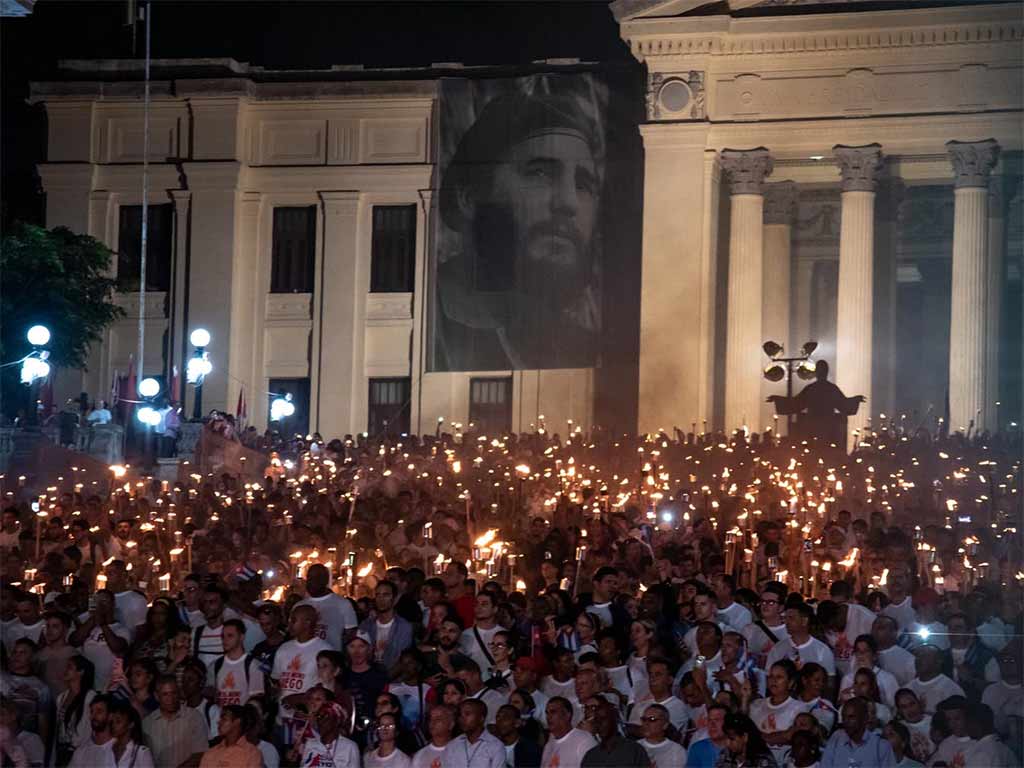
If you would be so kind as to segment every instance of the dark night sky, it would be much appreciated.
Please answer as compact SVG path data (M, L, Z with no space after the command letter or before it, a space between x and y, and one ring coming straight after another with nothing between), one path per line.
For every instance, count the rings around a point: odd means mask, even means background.
M339 64L361 64L368 67L424 66L434 62L460 62L470 65L523 65L543 58L574 58L635 66L605 0L509 2L503 0L481 1L361 2L283 0L237 1L159 0L153 5L153 58L227 57L271 68L316 68ZM2 77L2 197L5 223L14 217L42 222L43 202L35 193L34 164L46 158L45 122L40 108L24 105L30 81L53 78L57 60L72 58L132 58L132 28L126 25L126 0L39 0L31 17L0 20L0 49ZM138 55L142 53L140 24Z

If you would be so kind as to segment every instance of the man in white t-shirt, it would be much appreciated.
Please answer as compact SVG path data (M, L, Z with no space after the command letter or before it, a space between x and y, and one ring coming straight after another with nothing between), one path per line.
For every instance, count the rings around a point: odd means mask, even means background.
M12 652L14 643L21 638L28 638L38 645L42 641L45 629L45 621L41 618L39 596L31 592L18 592L15 607L16 620L4 627L3 642L8 654Z
M639 744L645 749L651 762L651 768L672 768L686 766L686 751L682 746L666 737L666 733L670 722L670 715L667 709L659 704L654 703L648 705L641 721L643 738L639 740Z
M395 666L402 652L414 643L413 629L410 623L395 613L395 606L398 594L396 585L392 582L384 580L377 584L374 595L376 615L367 618L358 626L358 631L366 635L374 652L374 660L388 670Z
M415 753L412 759L412 768L442 768L442 756L446 747L451 740L455 722L455 714L451 708L442 704L435 704L430 711L427 725L430 742Z
M359 768L361 764L359 750L356 744L342 735L342 724L345 714L342 706L336 702L325 702L316 712L316 734L304 742L298 750L299 766L303 768L321 767L346 768ZM315 615L312 621L311 632L315 632ZM325 642L318 638L313 638L311 642Z
M584 755L598 743L590 733L571 726L573 712L570 702L563 697L557 696L548 701L547 714L550 736L544 748L541 761L541 768L579 768Z
M459 641L462 652L474 660L482 670L488 670L495 664L490 651L490 644L497 633L504 630L496 621L497 607L494 596L489 592L481 592L476 596L475 611L475 622L473 626L463 631Z
M853 659L848 672L843 677L840 683L840 701L844 700L844 695L848 690L853 696L852 689L856 672L861 669L866 669L873 672L884 704L891 709L895 709L895 696L900 687L896 679L892 674L878 666L877 655L877 646L872 636L868 634L862 634L855 639L853 646Z
M671 724L681 731L685 727L688 715L686 708L682 701L672 694L673 679L668 662L664 659L650 658L647 663L648 681L648 693L634 703L629 715L627 730L630 736L637 738L645 733L643 717L650 706L656 704L668 713Z
M906 563L901 562L895 564L891 570L888 577L888 595L891 603L883 609L881 613L892 617L896 620L900 631L905 630L917 621L917 617L909 591L911 587L911 575L909 567Z
M294 716L295 707L304 702L306 692L319 683L317 656L323 650L332 650L328 643L316 636L317 614L315 609L308 605L297 605L292 610L289 622L289 632L293 639L282 644L276 652L271 678L278 684L280 694L279 723L284 723Z
M251 696L259 696L265 694L264 674L258 661L244 650L244 639L246 628L244 622L238 619L230 619L224 622L222 636L224 655L210 666L210 683L216 690L216 703L222 708L227 705L245 705Z
M904 686L912 680L916 674L914 658L910 652L896 644L899 630L897 620L893 617L886 615L879 615L873 623L871 633L877 645L879 666L892 674L900 685Z
M215 585L210 585L205 589L202 599L202 606L205 622L194 629L192 641L192 655L201 661L209 668L218 659L222 657L224 652L222 639L223 623L226 618L225 611L228 595L222 587Z
M713 579L713 585L717 600L719 621L728 625L740 632L753 621L752 613L744 606L734 601L735 585L735 578L728 574L718 574Z
M775 644L788 638L788 633L782 613L782 603L784 596L777 591L766 588L760 595L760 611L761 619L753 622L744 627L741 631L747 642L748 653L754 658L755 662L760 668L764 670L767 657Z
M939 704L953 695L964 696L964 690L950 678L941 672L943 664L943 651L934 645L926 644L917 647L914 652L917 676L905 686L916 694L925 712L934 714Z
M313 606L318 612L317 636L326 641L335 649L342 649L347 641L355 632L358 622L355 612L350 601L336 594L329 589L330 575L325 565L315 564L309 567L306 576L306 585L307 597L298 604Z
M114 595L108 590L104 589L96 592L93 599L95 606L84 621L72 635L71 644L81 647L82 654L92 662L95 670L94 685L95 690L102 692L107 690L116 661L119 665L128 651L130 642L130 633L128 629L114 620L115 608Z
M829 676L829 691L835 683L836 668L832 650L825 644L810 635L809 628L814 611L805 603L799 602L786 609L785 614L787 628L789 636L786 640L775 645L767 657L766 668L770 669L774 663L785 658L792 660L800 669L806 662L814 662L820 664Z
M611 605L619 589L619 575L617 570L610 566L601 566L594 575L592 582L592 603L586 607L586 611L598 615L605 627L612 626L614 622Z
M693 599L693 625L683 638L690 651L691 656L698 656L697 633L698 626L702 622L709 622L716 623L723 633L730 631L736 631L733 627L721 619L717 607L717 598L711 590L706 588L697 593Z
M107 582L107 588L115 595L115 614L117 621L128 629L132 637L139 626L145 623L148 606L146 597L142 594L131 589L128 582L128 574L124 561L116 560L106 566Z
M833 652L838 675L843 675L849 671L853 654L854 641L862 634L870 633L876 615L864 606L850 602L852 589L847 581L839 580L832 584L830 590L831 600L823 602L818 608L818 618L826 630L826 637Z
M1006 739L1010 738L1010 717L1020 717L1024 709L1024 690L1022 684L1021 665L1015 644L1009 644L1000 651L997 656L1001 680L987 686L982 693L982 702L993 710L995 728L998 734Z

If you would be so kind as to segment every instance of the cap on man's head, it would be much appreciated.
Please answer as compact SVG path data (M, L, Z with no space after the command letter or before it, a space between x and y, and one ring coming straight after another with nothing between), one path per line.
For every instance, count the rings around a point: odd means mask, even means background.
M480 171L500 161L511 148L535 136L557 133L576 135L588 145L597 163L600 152L597 126L594 120L581 109L581 103L563 95L513 93L498 96L486 104L475 121L462 137L455 152L444 173L440 195L440 209L443 221L452 229L461 230L465 222L459 202L459 190L473 183L479 176Z
M372 647L373 644L369 635L364 631L357 631L354 636L351 637L346 645L350 645L356 641L361 641L367 645L367 647Z

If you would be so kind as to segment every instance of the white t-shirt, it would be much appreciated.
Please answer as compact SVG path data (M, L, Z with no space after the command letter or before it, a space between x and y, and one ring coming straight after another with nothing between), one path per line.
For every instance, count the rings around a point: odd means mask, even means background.
M338 736L334 743L328 746L315 737L308 740L302 746L299 766L303 768L315 766L319 768L360 768L361 762L359 751L356 744L343 736ZM313 641L320 641L318 637Z
M832 647L837 672L842 675L850 671L853 654L853 647L857 638L861 635L870 635L872 626L876 616L872 611L859 604L849 603L847 607L847 613L846 626L842 632L828 631L827 636Z
M218 627L212 628L206 623L193 631L192 646L191 650L197 648L195 637L199 634L198 651L197 658L209 668L218 659L224 655L223 644L223 622Z
M482 676L486 679L488 669L493 665L486 655L492 653L489 644L497 633L506 630L498 624L489 629L471 627L463 631L460 637L459 645L463 653L473 659L480 667ZM478 641L474 632L478 632L483 642L483 648Z
M796 716L801 713L809 710L808 704L793 698L789 697L779 705L772 704L768 698L754 700L750 706L750 718L762 734L767 734L788 729L792 726ZM770 749L778 764L783 765L790 749L788 745L771 745Z
M263 761L263 768L279 768L280 762L280 756L276 748L267 741L261 740L258 745Z
M234 661L225 656L218 662L214 662L210 669L211 678L218 664L220 668L213 683L217 693L216 703L222 707L229 705L245 705L250 697L265 694L264 675L257 660L244 653ZM248 666L245 662L249 658Z
M387 651L394 626L394 616L390 621L386 623L376 622L376 639L374 651L374 657L377 662L381 662Z
M539 688L549 699L558 696L566 698L573 698L575 695L575 682L574 678L570 678L565 682L560 682L549 676L544 678Z
M915 757L922 763L926 764L936 747L931 738L931 727L932 719L931 715L924 714L919 722L913 723L904 720L902 721L907 728L910 735L910 742Z
M37 644L41 643L42 638L45 627L45 622L41 619L32 625L25 625L20 620L16 620L4 627L3 634L3 639L8 655L12 652L16 641L22 638L28 638Z
M127 628L133 637L137 627L145 623L148 607L146 598L141 594L132 590L128 590L115 594L115 616L118 622Z
M97 626L92 630L82 646L82 655L92 662L95 669L94 686L95 690L102 692L107 690L115 662L115 656L111 651L105 639L101 628ZM109 625L110 631L127 642L131 640L130 631L120 623L116 622Z
M638 743L645 749L651 762L651 768L680 768L686 764L686 751L680 744L666 738L656 745L643 738Z
M292 716L294 710L282 701L285 697L295 694L304 693L318 684L317 655L324 650L332 650L327 642L316 636L304 643L294 640L287 641L279 647L275 656L271 677L278 682L282 702L279 711L279 719ZM356 754L358 760L358 750Z
M995 734L990 734L974 742L966 756L966 768L1009 768L1016 765L1018 761L1004 743Z
M894 645L890 648L878 651L878 663L881 668L891 673L896 679L900 686L905 686L916 677L915 661L913 655L898 645Z
M586 607L585 610L590 613L593 613L600 617L603 627L611 627L613 623L610 601L603 603L594 603Z
M442 768L442 755L444 752L445 747L437 747L431 743L426 745L416 752L412 759L411 764L412 768Z
M411 762L409 757L400 750L396 748L386 757L380 757L377 749L367 752L364 757L363 768L410 768Z
M1024 709L1024 691L1021 684L1013 685L1001 680L986 687L983 691L981 701L993 710L996 731L1004 737L1008 735L1009 729L1009 716L1015 716L1020 717Z
M941 742L930 760L930 765L941 761L953 768L963 768L966 764L967 755L977 742L967 736L961 737L950 735ZM991 765L985 768L996 768Z
M550 738L544 748L541 761L541 768L579 768L583 758L590 749L597 745L595 738L589 733L577 728L573 728L560 738Z
M685 728L689 715L686 705L673 694L661 701L656 701L649 692L644 699L635 703L631 709L628 722L633 725L641 725L643 716L649 706L656 703L664 707L668 710L670 722L677 728L681 730Z
M940 674L925 683L917 677L905 686L913 691L920 701L923 709L930 714L934 714L939 703L951 696L958 695L963 696L964 692L962 688L946 675Z
M877 681L882 700L887 706L891 708L895 706L895 695L900 687L895 677L887 671L877 666L872 669ZM850 669L843 677L840 684L840 691L841 693L847 689L852 688L857 670Z
M299 605L309 605L317 609L318 619L316 630L317 637L326 641L336 650L344 648L343 637L345 630L354 629L358 624L357 618L351 603L333 592L329 592L321 597L308 597L299 603Z
M718 614L719 620L729 625L740 632L754 620L749 610L744 606L734 601L728 608L718 610Z
M808 662L814 662L822 666L829 676L834 676L836 672L835 660L831 649L826 645L812 636L803 645L796 645L791 638L776 644L768 656L766 667L767 671L777 661L788 658L794 662L798 669Z
M772 641L758 624L752 622L741 629L741 634L746 638L748 653L753 657L760 668L765 669L767 657L776 643L789 639L788 631L784 623L778 626L766 625L776 637L777 641Z
M916 613L913 608L911 596L907 595L901 603L891 603L882 610L882 615L887 615L892 617L897 621L899 631L903 631L916 622Z

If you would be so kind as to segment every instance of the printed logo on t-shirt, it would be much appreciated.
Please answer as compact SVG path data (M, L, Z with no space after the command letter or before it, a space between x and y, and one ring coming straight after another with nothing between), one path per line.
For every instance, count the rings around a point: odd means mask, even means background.
M237 705L241 704L241 699L240 692L237 688L233 671L229 671L225 677L220 691L218 691L217 702L219 706L233 705Z
M321 622L317 623L315 632L316 636L322 640L327 640L327 633L328 629L327 625Z
M301 671L302 667L302 658L300 654L296 654L288 664L285 671L281 676L280 685L282 691L302 691L304 687L305 674Z

